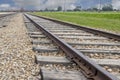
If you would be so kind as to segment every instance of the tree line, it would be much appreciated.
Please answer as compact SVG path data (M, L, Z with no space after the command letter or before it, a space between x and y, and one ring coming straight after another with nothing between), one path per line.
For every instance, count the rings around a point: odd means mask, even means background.
M86 9L82 9L82 7L80 6L76 6L76 8L72 10L65 10L68 11L83 11L81 10L88 11L117 11L117 10L112 8L114 7L110 4L106 4L108 5L101 6L103 7L99 9L96 7L94 7ZM53 10L55 9L51 10L47 8L44 9L46 10L40 10L43 11L66 11L61 7L63 6L58 6L57 10Z

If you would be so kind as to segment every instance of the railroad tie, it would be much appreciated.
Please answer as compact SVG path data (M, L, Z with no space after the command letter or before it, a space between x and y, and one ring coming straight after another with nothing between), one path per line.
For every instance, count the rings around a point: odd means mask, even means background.
M82 33L53 33L56 35L63 36L61 35L73 36L92 36L92 34Z
M61 57L47 56L40 56L36 55L35 57L35 61L36 63L45 64L64 64L65 65L72 64L71 60L70 62L66 57Z
M33 51L42 52L59 52L59 50L55 48L50 49L52 48L49 49L37 47L33 47Z
M32 23L29 21L25 20L24 23Z
M107 40L107 38L102 37L98 37L88 36L84 37L82 36L76 37L78 36L58 36L61 38L74 39L78 39L91 40Z
M68 42L68 44L73 45L90 45L95 46L93 45L102 46L120 46L120 43L78 43Z
M81 72L77 71L59 71L53 70L49 70L42 68L41 68L40 72L41 76L41 80L87 80L83 75Z
M92 54L97 53L102 53L106 54L104 53L109 54L120 54L120 51L118 50L119 51L115 50L117 51L113 50L99 50L87 49L82 49L84 50L80 49L76 49L80 51L80 52L87 53L94 53Z
M26 34L33 35L42 35L44 33L40 32L29 32Z
M46 38L46 36L44 35L30 35L31 38Z
M34 44L52 44L52 41L38 41L32 40L31 43Z
M120 68L120 59L95 59L91 58L91 60L95 61L97 64L102 65L115 66L119 66Z
M55 30L52 29L48 31L55 32L84 32L86 31L74 30Z

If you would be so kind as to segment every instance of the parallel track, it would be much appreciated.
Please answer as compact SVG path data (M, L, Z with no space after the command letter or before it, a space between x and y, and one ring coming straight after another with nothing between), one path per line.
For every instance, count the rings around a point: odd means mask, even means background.
M45 17L44 19L29 15L26 14L26 17L30 19L26 21L27 26L29 26L34 24L39 30L41 30L41 33L39 33L39 31L35 32L34 31L29 33L31 38L37 39L32 41L33 44L41 45L52 45L49 43L53 42L57 45L55 46L51 46L55 48L49 49L44 49L40 47L34 47L33 50L39 52L39 53L43 52L47 53L47 55L49 51L50 56L52 52L59 52L63 51L65 55L64 56L66 55L68 59L75 62L80 68L84 74L87 79L102 80L118 80L116 77L107 72L108 71L112 73L119 75L120 71L120 66L119 62L120 57L119 52L120 54L120 45L119 41L120 39L120 35L118 35L106 32L98 31L98 30L79 28L81 29L76 28L76 26L68 23L65 23L53 20L51 22L49 18L47 21ZM49 63L49 62L46 61L48 60L42 61L42 59L46 59L46 57L41 57L44 53L40 56L36 56L36 63L40 63L44 62ZM43 74L47 72L42 70L41 69L41 73L42 79L46 80L45 79ZM106 71L96 64L97 63L107 70L107 71ZM45 37L48 36L50 40L50 41L43 38L47 38ZM37 40L39 39L37 38L41 38L43 39ZM92 62L95 61L96 63ZM52 58L50 58L50 59L54 59ZM112 60L113 62L113 63L111 62ZM52 62L50 63L51 65L52 63ZM107 37L102 37L105 36ZM48 58L49 60L49 56ZM92 32L93 31L95 32ZM62 50L59 50L60 49ZM91 61L92 60L94 61Z
M15 13L10 13L12 14L0 14L0 28L6 27L9 21L10 23L10 19L13 17Z

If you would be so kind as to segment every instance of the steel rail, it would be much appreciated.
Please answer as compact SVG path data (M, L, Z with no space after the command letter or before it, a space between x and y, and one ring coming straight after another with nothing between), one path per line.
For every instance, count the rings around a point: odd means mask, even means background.
M11 15L13 14L1 14L0 17L1 18Z
M15 13L4 14L0 14L0 18L2 18L8 16L17 14L17 12L13 12Z
M91 33L100 35L108 38L113 39L120 41L120 35L117 34L104 31L91 28L90 28L83 26L82 26L75 24L67 22L66 22L59 20L51 18L40 16L35 15L31 14L29 14L35 16L48 20L61 24L71 26L75 28L77 28Z
M101 67L95 63L90 60L86 57L80 52L79 52L73 48L65 42L61 40L56 36L47 30L44 29L44 27L34 21L26 15L25 15L32 23L46 35L52 40L54 41L52 42L54 42L66 53L67 57L74 61L78 66L79 64L79 66L81 69L83 73L88 79L97 80L120 80L118 79L114 76L110 74L110 73L106 71Z

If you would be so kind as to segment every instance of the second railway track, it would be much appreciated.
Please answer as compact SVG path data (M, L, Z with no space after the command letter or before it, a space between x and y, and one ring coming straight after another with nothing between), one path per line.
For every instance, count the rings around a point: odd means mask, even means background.
M15 13L11 13L13 14L0 14L0 28L7 27L8 23L9 23L11 18L13 17Z
M73 26L69 26L64 24L60 24L49 20L44 19L34 16L26 14L27 17L25 20L26 25L30 32L28 32L28 33L32 39L33 47L34 45L33 50L37 53L35 57L36 58L35 62L39 64L41 68L40 73L43 80L85 80L89 79L100 80L117 80L117 78L115 78L115 76L119 78L120 76L120 44L119 40L104 37L98 34L94 34L86 31L84 30L77 29L77 28ZM57 41L57 40L59 38L63 41ZM94 62L100 65L100 66L94 64ZM32 21L29 21L27 18L28 18ZM49 31L52 34L48 34ZM54 36L58 36L54 38L53 39ZM63 46L63 45L65 45L64 49ZM103 69L100 67L101 66L103 67ZM59 44L63 42L63 44ZM44 64L44 68L42 67ZM69 50L67 49L72 48ZM110 75L113 74L114 76ZM35 27L36 25L37 27L37 28ZM40 29L41 31L41 32L39 31ZM50 35L53 34L52 36ZM68 44L65 43L67 42ZM50 39L51 37L51 41ZM76 64L77 62L77 66ZM83 74L84 72L84 76Z

